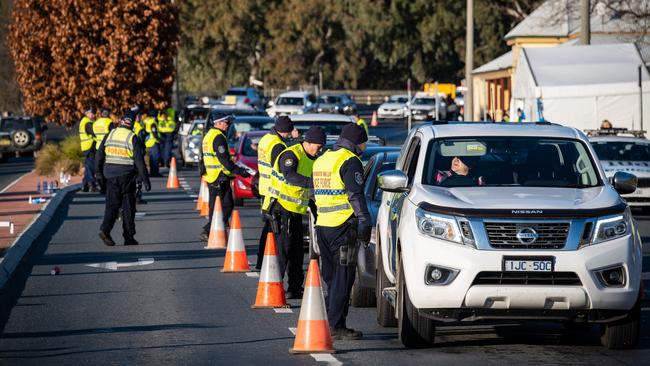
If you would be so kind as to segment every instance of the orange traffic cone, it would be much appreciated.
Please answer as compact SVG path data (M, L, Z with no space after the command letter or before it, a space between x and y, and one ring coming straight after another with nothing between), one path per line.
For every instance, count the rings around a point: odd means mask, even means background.
M201 195L202 207L201 205L200 215L204 217L209 217L209 189L206 181L205 185L202 196Z
M371 124L369 124L373 127L377 127L378 125L377 111L373 111L371 120Z
M168 189L178 189L180 188L180 184L177 176L177 172L176 161L175 157L172 157L171 160L169 172L168 179L166 187Z
M222 209L221 200L217 195L215 201L212 219L209 235L208 243L205 249L222 249L226 248L226 234L223 219L223 213Z
M329 327L323 293L321 286L319 268L317 259L312 259L309 266L305 286L294 344L294 347L289 350L292 353L335 353Z
M280 272L275 240L273 232L268 232L264 255L255 304L251 308L271 308L288 307L285 297L285 293L283 285L282 276Z
M195 209L200 212L203 206L203 200L204 190L207 189L206 183L203 177L201 177L201 182L199 192L197 199L197 204Z
M230 223L230 227L228 240L228 244L225 257L224 266L222 272L249 272L249 265L244 243L239 214L238 210L233 210L232 217Z

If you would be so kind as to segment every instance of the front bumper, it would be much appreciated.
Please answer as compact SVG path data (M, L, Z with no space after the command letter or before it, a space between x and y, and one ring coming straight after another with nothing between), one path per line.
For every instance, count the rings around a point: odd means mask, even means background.
M578 250L480 250L439 240L423 235L417 230L400 232L401 242L409 245L403 245L401 253L409 295L412 302L418 309L487 309L499 311L521 309L540 311L630 310L637 301L641 279L642 260L640 239L631 235L604 243L588 246ZM581 285L509 285L499 284L479 285L473 284L479 273L488 271L501 272L504 256L522 257L545 256L554 257L554 272L576 273ZM428 285L424 282L426 269L430 265L456 269L458 273L454 280L446 285ZM624 267L627 278L624 287L605 287L598 278L596 270L619 265Z
M378 113L378 118L384 119L395 118L399 119L404 118L406 118L407 114L402 110L395 110L397 111L389 110L379 110Z

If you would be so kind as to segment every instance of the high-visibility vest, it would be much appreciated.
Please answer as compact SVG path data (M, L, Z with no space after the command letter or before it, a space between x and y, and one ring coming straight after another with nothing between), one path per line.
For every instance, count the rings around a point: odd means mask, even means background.
M139 136L141 131L144 129L143 125L141 121L136 120L135 122L134 120L133 132L137 135Z
M261 195L266 196L277 197L279 187L272 188L271 175L273 168L273 162L271 160L271 154L276 145L281 144L284 150L286 145L279 135L272 133L268 133L260 139L258 146L258 161L259 183L259 191Z
M158 123L160 133L173 133L176 128L176 123L173 115L169 115L169 108L163 112L159 113L158 118L159 122Z
M309 188L301 187L289 184L279 169L279 157L277 158L273 168L271 181L273 187L279 187L279 192L277 200L283 208L291 212L301 214L305 214L307 210L309 202ZM293 152L298 159L297 166L297 173L308 178L312 177L312 171L314 160L309 158L303 148L302 144L296 144L284 150L279 156L287 151Z
M157 125L156 121L154 117L147 117L143 120L146 134L145 144L146 148L150 148L154 146L159 142L153 132L153 128L155 125L157 130Z
M335 151L329 150L315 161L313 167L313 180L315 201L317 208L317 226L332 227L340 226L348 220L353 213L353 210L348 198L344 183L341 178L340 170L343 163L350 159L359 159L357 155L346 149L342 148Z
M112 124L112 120L107 117L101 117L97 119L97 120L93 122L93 133L95 134L95 138L96 148L98 149L100 145L104 138L108 133Z
M203 162L206 171L205 180L209 183L214 183L222 172L230 178L233 174L221 163L214 148L214 139L220 135L225 137L222 131L217 128L211 128L203 138L202 143L202 150Z
M106 160L105 160L107 164L127 165L134 165L134 150L133 141L135 134L129 129L122 127L118 127L109 133L104 145Z
M94 140L93 136L86 133L86 129L88 124L93 124L93 122L89 117L84 116L80 122L79 127L79 134L81 147L81 151L84 152L90 150L93 146Z

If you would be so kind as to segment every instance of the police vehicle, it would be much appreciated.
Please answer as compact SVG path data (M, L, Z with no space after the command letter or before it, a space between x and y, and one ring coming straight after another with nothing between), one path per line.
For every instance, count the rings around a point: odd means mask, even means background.
M628 204L620 195L633 193L636 188L636 176L619 170L609 181L586 135L577 129L544 123L450 123L424 124L411 130L401 151L394 170L381 173L378 178L383 194L377 220L377 318L380 325L392 325L397 321L399 338L406 347L423 347L433 345L437 324L445 322L524 319L563 322L567 327L599 325L601 343L608 348L633 348L639 340L642 288L642 242Z
M587 131L591 143L602 165L608 179L614 176L616 172L621 171L631 173L638 177L637 189L633 194L622 195L631 207L639 207L646 211L650 211L650 141L645 138L645 131L634 131L618 128L616 129L607 129Z

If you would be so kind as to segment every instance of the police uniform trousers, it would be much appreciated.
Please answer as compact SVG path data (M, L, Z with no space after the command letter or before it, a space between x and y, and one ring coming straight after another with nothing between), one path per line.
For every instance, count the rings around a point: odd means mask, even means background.
M258 245L258 251L257 256L256 269L261 269L265 250L265 246L268 234L271 230L271 223L266 217L265 219L264 214L262 216L264 224L262 230ZM261 202L263 203L265 197L261 195Z
M149 157L149 170L150 176L158 176L160 173L159 174L160 155L160 145L161 144L157 143L155 145L149 148L148 147Z
M161 137L162 137L161 152L163 162L165 166L169 167L171 161L173 146L173 141L174 133L163 133Z
M350 266L341 266L340 262L339 247L347 242L351 227L348 222L336 227L330 227L316 226L316 234L319 247L322 269L322 277L327 286L327 292L326 305L329 324L331 328L336 329L346 328L346 320L349 308L349 304L351 291L356 275L356 265Z
M120 208L122 208L122 214L123 236L126 239L133 239L136 233L135 226L136 200L135 194L136 190L136 183L135 174L127 174L106 179L106 201L104 218L100 229L106 233L110 233L118 217Z
M208 183L209 195L209 218L208 223L204 226L203 230L205 233L209 233L212 221L215 202L218 195L221 200L223 216L224 227L228 227L230 218L234 205L233 197L229 179L218 178L214 183Z
M288 273L288 292L301 292L304 278L303 267L304 254L303 247L303 228L302 219L303 215L289 211L281 207L279 203L275 204L280 213L280 232L276 235L278 246L278 260L281 274L284 275L286 270Z
M90 149L84 152L83 153L85 157L84 164L84 174L82 183L84 187L94 187L95 182L94 178L95 162L95 152L94 148L90 148Z

